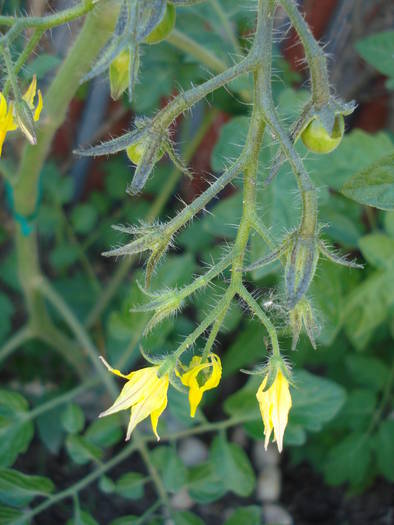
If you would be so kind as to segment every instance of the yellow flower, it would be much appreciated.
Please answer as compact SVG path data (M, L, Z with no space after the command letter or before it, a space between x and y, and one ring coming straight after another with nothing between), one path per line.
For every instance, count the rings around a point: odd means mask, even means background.
M33 126L29 123L27 116L23 116L23 111L18 113L14 102L10 102L8 105L4 96L0 91L0 154L1 156L2 146L8 132L20 128L25 135L26 135L30 142L35 143L35 135L33 135L34 130L29 129ZM38 121L42 110L43 104L42 96L40 90L37 91L37 80L35 74L33 79L27 90L22 98L24 102L32 113L33 121ZM37 94L37 104L34 103Z
M11 129L15 129L13 125L12 106L7 106L7 102L5 98L0 91L0 156L2 151L2 147L7 134Z
M274 436L279 452L283 450L283 439L285 430L288 420L288 414L292 404L288 381L279 369L278 370L275 379L271 386L265 391L264 391L268 378L268 374L266 375L259 388L256 395L259 405L264 425L265 445L266 450L273 429Z
M202 398L204 392L217 387L221 379L222 369L220 358L216 354L211 353L208 358L207 362L201 363L202 357L198 356L193 357L186 372L182 373L177 372L177 374L181 379L182 383L189 388L189 395L190 413L191 417L195 416L196 410Z
M169 384L169 378L167 373L160 377L158 376L159 366L152 366L141 369L126 375L122 374L119 370L112 368L101 356L101 359L109 371L123 378L128 380L118 397L110 408L99 415L100 418L126 409L131 408L131 414L126 437L126 441L130 439L132 433L135 428L141 421L150 416L153 431L159 441L160 440L157 430L158 419L167 406L167 392Z

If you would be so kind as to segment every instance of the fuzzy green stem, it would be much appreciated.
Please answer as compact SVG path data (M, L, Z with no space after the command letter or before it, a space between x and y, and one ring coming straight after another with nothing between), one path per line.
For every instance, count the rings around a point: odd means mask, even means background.
M249 307L252 313L256 315L265 327L271 340L273 356L280 357L280 352L277 333L276 329L257 302L244 286L241 286L238 291L239 296L244 300Z
M38 44L45 30L41 29L36 29L33 34L28 43L25 47L23 51L18 58L13 68L14 74L17 75L27 60ZM8 78L4 86L3 93L4 97L8 98L7 97L11 83Z
M328 102L330 97L330 89L326 57L322 49L314 38L310 29L304 18L301 14L294 0L279 0L289 17L291 23L297 32L303 46L310 71L310 75L312 96L313 103L319 108Z

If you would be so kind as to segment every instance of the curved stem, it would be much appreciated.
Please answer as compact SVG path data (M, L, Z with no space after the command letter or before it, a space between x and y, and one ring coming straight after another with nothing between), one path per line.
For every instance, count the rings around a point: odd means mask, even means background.
M29 324L18 330L0 349L0 362L4 360L12 353L16 350L26 342L34 337L34 332Z

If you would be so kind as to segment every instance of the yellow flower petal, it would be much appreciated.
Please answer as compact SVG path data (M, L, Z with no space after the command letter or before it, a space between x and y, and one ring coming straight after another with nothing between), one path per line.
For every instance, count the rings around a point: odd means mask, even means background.
M221 378L222 369L220 359L216 354L210 353L209 362L201 363L201 357L197 356L194 356L189 365L187 372L181 375L181 380L184 385L189 387L189 395L190 413L191 417L195 417L195 413L205 391L209 390L218 386ZM202 377L198 375L209 367L211 370L208 376Z
M38 100L37 105L34 112L34 121L38 121L43 107L43 102L42 95L40 90L39 89L37 94L38 96Z
M264 390L268 377L265 377L258 390L256 395L259 405L264 425L265 444L266 449L273 429L275 440L280 453L283 448L283 439L288 420L288 414L292 404L288 381L279 369L273 383L265 392Z
M166 407L167 403L167 392L169 384L169 378L167 373L160 377L158 376L159 366L150 366L125 375L118 370L113 368L101 357L104 364L110 372L127 380L118 397L110 408L99 415L99 417L103 417L125 409L131 409L129 422L126 436L126 440L129 440L134 429L140 422L151 415L152 428L158 440L157 428L158 419Z
M34 75L32 81L29 86L27 90L23 96L23 98L29 106L31 110L32 109L34 108L34 99L36 94L37 86L37 80L36 75Z

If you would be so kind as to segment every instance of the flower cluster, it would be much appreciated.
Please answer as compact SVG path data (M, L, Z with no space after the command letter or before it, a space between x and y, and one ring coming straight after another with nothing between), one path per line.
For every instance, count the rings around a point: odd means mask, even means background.
M129 440L134 429L139 423L150 416L152 428L158 441L160 438L157 431L158 419L167 406L167 395L171 373L166 365L162 373L160 365L150 366L125 375L118 370L113 368L101 357L104 364L110 372L127 380L120 394L111 407L105 411L101 413L99 417L103 417L127 409L131 410L126 439ZM264 424L265 448L267 448L272 431L280 453L283 448L283 438L292 402L289 388L288 371L283 361L273 359L267 370L256 395ZM220 383L222 371L221 361L218 355L212 353L205 359L201 356L194 356L187 367L180 364L174 369L176 376L180 378L182 384L189 389L190 416L195 417L196 411L202 399L204 392L217 387Z

